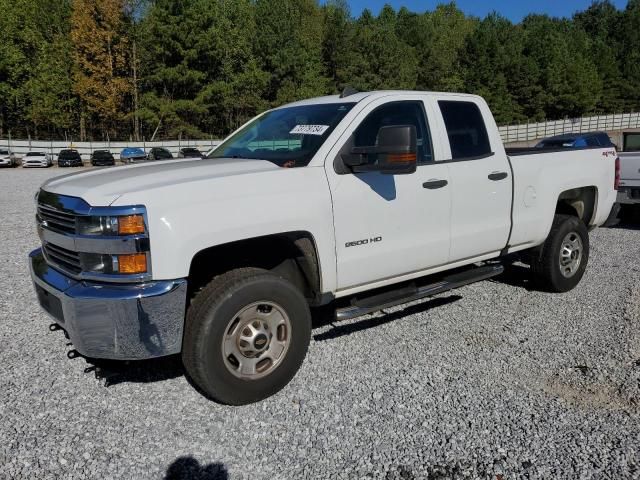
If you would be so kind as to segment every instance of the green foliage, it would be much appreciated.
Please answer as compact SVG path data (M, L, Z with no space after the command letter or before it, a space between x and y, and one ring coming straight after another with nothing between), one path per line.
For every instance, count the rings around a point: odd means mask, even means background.
M386 6L376 15L367 9L354 19L345 0L229 0L0 0L0 136L62 137L83 134L89 137L166 137L223 136L266 108L303 98L340 92L346 85L361 89L407 89L472 92L486 97L500 124L640 109L640 0L630 0L625 10L619 10L608 0L598 0L568 21L533 14L517 25L495 13L483 19L466 16L453 2L439 5L432 11L418 13Z

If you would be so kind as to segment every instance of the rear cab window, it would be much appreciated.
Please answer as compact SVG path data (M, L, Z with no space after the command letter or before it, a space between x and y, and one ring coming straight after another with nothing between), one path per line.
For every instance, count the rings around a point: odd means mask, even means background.
M438 104L444 120L451 150L452 160L468 160L484 158L493 154L483 116L478 106L474 102L453 100L439 100Z

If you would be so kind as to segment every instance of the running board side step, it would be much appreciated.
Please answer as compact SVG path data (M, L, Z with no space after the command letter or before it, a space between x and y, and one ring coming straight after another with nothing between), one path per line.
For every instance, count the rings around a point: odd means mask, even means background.
M394 290L363 298L357 298L352 301L350 306L342 308L336 310L335 318L339 321L352 319L367 314L373 313L383 309L419 300L461 287L473 283L491 278L503 273L504 269L503 265L489 265L474 268L447 276L434 283L420 287L413 284Z

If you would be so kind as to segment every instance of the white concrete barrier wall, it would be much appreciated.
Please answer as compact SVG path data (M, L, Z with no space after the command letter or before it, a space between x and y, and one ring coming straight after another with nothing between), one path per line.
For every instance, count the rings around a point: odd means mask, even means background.
M606 132L640 128L640 113L626 113L622 114L603 115L536 123L530 123L518 125L503 126L499 128L502 139L504 143L524 142L567 133L580 133L594 131L608 131Z
M191 147L198 148L201 152L205 153L220 143L220 140L194 140L176 141L140 142L78 142L56 141L42 141L15 139L0 139L0 148L10 148L19 158L30 151L45 152L51 154L55 161L60 150L72 148L78 150L83 160L89 161L91 154L94 150L110 150L116 159L119 160L121 151L125 148L130 147L136 147L141 148L146 152L155 147L162 147L168 149L177 158L180 148Z

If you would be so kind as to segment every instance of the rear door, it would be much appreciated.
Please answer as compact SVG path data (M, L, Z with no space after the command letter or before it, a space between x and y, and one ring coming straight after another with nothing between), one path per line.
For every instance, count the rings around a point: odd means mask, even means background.
M498 252L506 246L511 226L512 178L509 162L491 114L485 103L472 97L460 97L448 96L435 99L435 107L440 114L441 131L447 133L444 141L448 144L450 157L446 162L449 166L451 194L451 245L450 262L454 262ZM485 125L485 119L490 119L490 125Z

